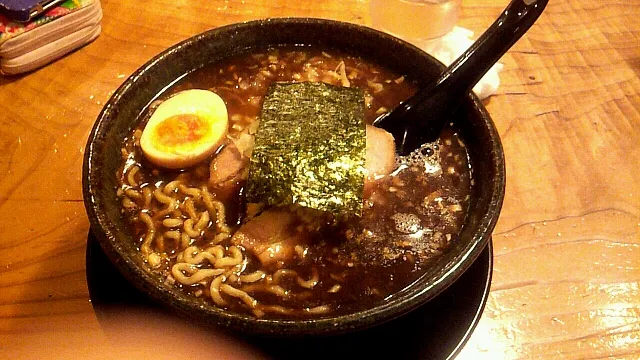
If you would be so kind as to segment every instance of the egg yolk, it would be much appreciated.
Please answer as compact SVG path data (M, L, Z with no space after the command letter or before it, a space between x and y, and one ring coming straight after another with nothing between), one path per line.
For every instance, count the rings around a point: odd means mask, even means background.
M174 150L177 148L188 148L196 144L210 133L210 128L205 120L195 114L178 114L166 118L157 125L155 133L155 142L157 147L161 147L168 150Z

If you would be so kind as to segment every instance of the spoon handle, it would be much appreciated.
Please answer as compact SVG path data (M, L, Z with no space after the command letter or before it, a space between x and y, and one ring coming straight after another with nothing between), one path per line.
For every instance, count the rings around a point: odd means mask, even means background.
M420 91L389 113L377 119L374 124L392 133L396 140L397 150L405 155L425 142L434 141L461 101L484 75L522 36L533 24L544 10L548 0L512 0L496 21L457 59L443 72L435 82Z

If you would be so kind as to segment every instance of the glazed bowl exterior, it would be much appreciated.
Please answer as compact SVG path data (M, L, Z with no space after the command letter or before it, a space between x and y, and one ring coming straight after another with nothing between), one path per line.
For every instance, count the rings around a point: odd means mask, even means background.
M116 172L120 164L120 151L125 137L136 125L145 109L179 78L201 67L252 51L285 46L311 46L337 50L381 65L422 85L431 82L445 67L432 57L415 47L394 37L363 26L329 20L305 18L284 18L260 20L220 27L192 37L162 52L137 70L120 86L103 108L89 136L83 166L83 196L91 228L108 258L127 279L161 305L197 321L246 333L283 336L292 335L323 335L344 333L362 329L390 320L408 312L432 299L456 280L476 259L487 245L498 217L504 196L505 176L503 152L498 134L488 113L476 96L471 94L462 101L454 120L468 149L475 183L469 211L457 242L414 283L373 308L346 315L307 320L280 320L258 319L250 315L226 311L165 284L163 278L145 268L130 229L120 213L120 203L116 195L118 184Z

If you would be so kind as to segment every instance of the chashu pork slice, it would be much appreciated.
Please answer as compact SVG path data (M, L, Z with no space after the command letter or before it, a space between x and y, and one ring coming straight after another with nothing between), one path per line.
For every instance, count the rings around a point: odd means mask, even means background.
M377 183L383 178L391 173L396 168L395 153L395 145L393 136L388 132L382 129L367 124L366 129L366 152L365 165L366 173L364 187L364 198L368 197L375 189Z
M285 208L271 208L250 220L240 227L231 240L234 244L242 246L248 251L254 254L264 266L271 266L275 264L279 267L293 258L295 254L294 246L305 243L306 239L305 234L296 230L296 227L299 222L296 215Z

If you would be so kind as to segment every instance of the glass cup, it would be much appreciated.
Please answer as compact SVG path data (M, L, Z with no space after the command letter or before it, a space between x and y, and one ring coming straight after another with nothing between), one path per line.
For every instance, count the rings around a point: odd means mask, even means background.
M415 44L419 44L427 40L439 37L451 31L458 19L462 0L371 0L370 7L370 14L373 27Z

